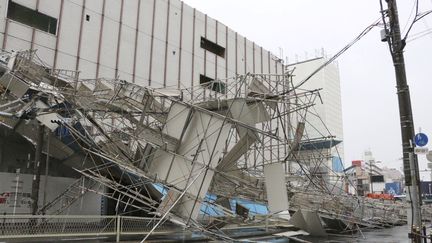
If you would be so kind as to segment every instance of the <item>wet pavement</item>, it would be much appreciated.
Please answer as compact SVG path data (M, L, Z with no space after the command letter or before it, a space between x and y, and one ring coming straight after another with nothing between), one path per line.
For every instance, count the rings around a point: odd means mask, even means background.
M375 230L363 230L362 233L358 233L351 236L333 236L317 238L311 237L306 237L302 239L309 241L315 243L325 243L348 242L366 242L389 243L406 243L411 241L408 238L408 225L398 226L391 228ZM428 229L428 234L431 229Z

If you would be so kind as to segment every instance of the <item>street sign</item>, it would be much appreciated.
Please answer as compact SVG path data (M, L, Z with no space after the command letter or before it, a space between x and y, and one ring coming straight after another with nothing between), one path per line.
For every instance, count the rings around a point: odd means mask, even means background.
M414 138L414 141L417 146L421 147L425 146L428 142L428 138L426 134L422 133L417 133Z
M428 161L432 162L432 151L430 151L427 155L426 153L426 157ZM432 164L432 163L428 163L431 164Z
M429 151L427 147L415 147L414 149L414 153L417 154L428 154Z

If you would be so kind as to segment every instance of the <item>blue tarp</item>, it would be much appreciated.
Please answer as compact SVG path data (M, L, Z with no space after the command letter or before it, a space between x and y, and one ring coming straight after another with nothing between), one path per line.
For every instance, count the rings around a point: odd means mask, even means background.
M268 214L268 207L264 204L253 202L243 199L230 199L231 212L235 213L236 202L237 203L245 207L249 210L249 214L251 215L264 214ZM207 194L205 198L205 202L201 204L200 213L212 216L221 216L225 214L222 211L216 207L212 205L216 200L218 196L211 194ZM153 183L153 186L163 195L162 199L167 193L167 189L161 184L157 183Z
M386 193L393 195L401 195L402 193L402 187L400 182L394 182L390 183L386 183L385 185L385 189Z

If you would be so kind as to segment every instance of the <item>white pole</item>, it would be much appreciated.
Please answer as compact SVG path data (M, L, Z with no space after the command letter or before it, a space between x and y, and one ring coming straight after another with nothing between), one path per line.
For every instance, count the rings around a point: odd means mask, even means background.
M413 153L409 153L409 157L410 163L412 182L412 186L409 186L408 189L409 194L409 198L411 205L408 210L410 213L411 218L411 222L407 222L409 223L407 224L412 226L410 228L414 225L420 228L422 224L421 219L421 207L419 199L420 194L415 175L415 171L414 158Z
M18 199L18 195L19 181L19 177L20 169L18 169L16 170L16 174L15 181L16 179L15 188L14 202L13 211L13 215L17 214L16 213L16 208Z

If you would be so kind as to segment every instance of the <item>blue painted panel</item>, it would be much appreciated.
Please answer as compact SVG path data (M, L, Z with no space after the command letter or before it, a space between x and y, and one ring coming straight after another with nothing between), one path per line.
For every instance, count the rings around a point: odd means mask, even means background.
M343 172L344 168L342 161L340 158L341 157L333 156L332 159L332 170L335 172Z

